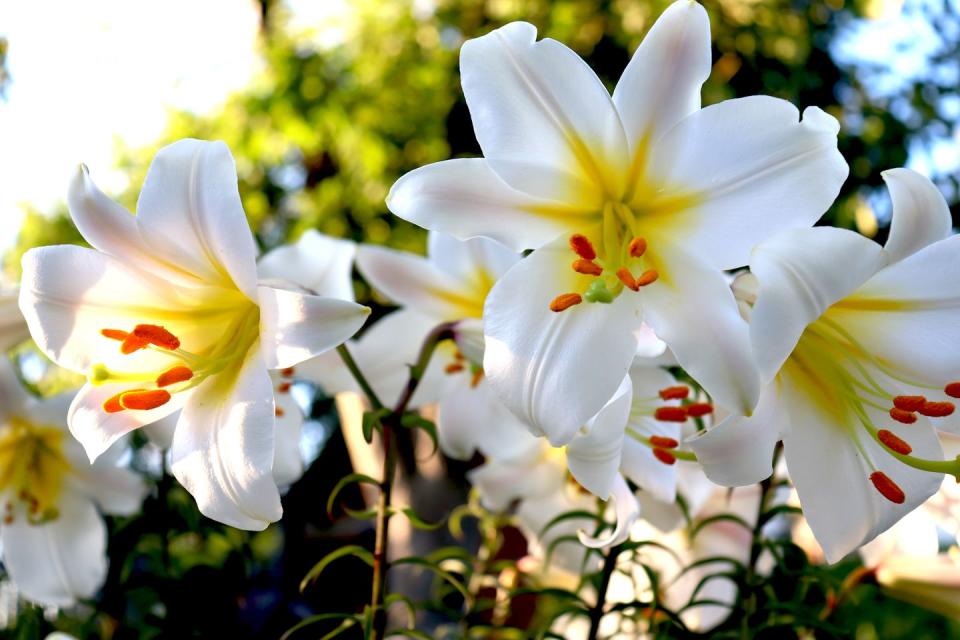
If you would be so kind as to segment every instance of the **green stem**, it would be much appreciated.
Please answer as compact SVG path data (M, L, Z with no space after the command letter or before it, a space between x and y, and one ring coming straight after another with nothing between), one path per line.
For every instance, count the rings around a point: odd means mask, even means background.
M370 609L372 613L371 638L377 640L385 637L387 618L384 602L386 597L386 576L389 569L388 550L392 492L396 471L398 455L395 431L401 427L401 421L421 381L436 347L441 341L454 338L453 323L444 323L434 328L426 337L421 347L417 361L410 369L408 380L394 408L381 422L381 440L384 453L383 471L377 507L376 530L373 558L373 572ZM384 406L359 368L345 345L340 345L337 350L350 372L366 395L373 409L378 410Z
M383 404L380 400L370 384L367 380L350 353L345 343L335 347L338 353L353 377L367 398L371 406L375 411L384 408Z
M602 569L600 583L598 587L596 603L591 609L589 613L590 621L590 627L587 640L596 640L598 636L601 621L604 615L605 611L606 596L613 573L616 567L617 558L624 548L622 543L611 548L606 555Z

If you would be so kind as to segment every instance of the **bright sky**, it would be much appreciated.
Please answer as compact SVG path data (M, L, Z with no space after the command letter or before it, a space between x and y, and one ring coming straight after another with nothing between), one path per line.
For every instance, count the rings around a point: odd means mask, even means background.
M243 0L166 0L162 2L132 2L128 0L90 0L83 2L34 0L0 3L0 33L9 39L8 67L12 77L5 102L0 103L0 251L12 243L21 218L20 203L28 202L45 212L62 200L71 174L80 161L87 164L96 180L109 193L125 187L125 177L112 169L114 144L118 139L132 145L148 144L163 130L168 108L184 108L201 112L211 110L230 93L245 86L258 69L257 36L259 25L257 6Z

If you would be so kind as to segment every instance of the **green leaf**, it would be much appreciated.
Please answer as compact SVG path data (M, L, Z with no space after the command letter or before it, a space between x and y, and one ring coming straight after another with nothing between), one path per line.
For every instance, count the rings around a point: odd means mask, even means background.
M286 631L280 638L280 640L288 640L293 634L302 629L327 620L343 620L342 624L348 621L356 623L355 614L331 613L325 613L308 617L298 623Z
M367 443L372 443L374 430L380 431L382 424L382 420L391 413L389 409L383 408L378 410L365 412L362 419L362 430L364 438Z
M408 615L408 629L412 630L416 624L416 620L417 608L414 602L410 598L398 593L391 593L386 595L384 602L384 607L387 608L398 602L404 604Z
M343 557L350 556L356 557L372 567L374 563L373 555L366 549L357 545L348 545L335 550L327 555L316 564L307 574L300 583L300 590L302 593L309 584L315 581L329 564L338 559Z
M425 432L430 438L432 442L433 448L429 455L432 456L437 452L439 445L437 430L435 423L415 413L408 413L401 418L401 426L412 429L419 429Z
M563 522L574 519L587 519L601 524L605 524L601 516L596 513L583 510L577 510L564 513L550 520L540 531L540 537L543 538L550 529Z
M405 507L399 510L407 517L413 527L419 530L433 531L443 527L445 523L444 518L434 524L421 518L412 507Z
M370 476L357 473L353 473L344 477L335 485L330 494L327 501L326 509L328 517L333 518L333 507L336 499L341 491L351 484L364 483L373 485L379 487L380 482Z
M696 537L703 529L712 524L725 521L732 522L741 526L748 532L753 533L754 527L743 519L733 514L725 513L709 517L699 521L689 534L690 539L692 543Z
M423 558L412 556L413 557L401 558L391 563L391 566L406 565L412 565L421 567L430 571L448 583L459 592L466 602L470 603L470 594L464 585L450 573L436 566L427 560Z

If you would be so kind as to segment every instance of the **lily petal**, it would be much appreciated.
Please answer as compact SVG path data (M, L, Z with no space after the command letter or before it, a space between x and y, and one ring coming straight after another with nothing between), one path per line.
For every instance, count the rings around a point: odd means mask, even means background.
M560 202L579 203L596 202L603 192L622 188L610 180L616 172L605 168L625 169L627 161L626 138L619 118L608 91L586 63L566 46L552 39L536 40L536 27L525 22L513 22L484 36L467 41L461 48L460 63L462 88L473 120L475 132L487 162L504 181L520 191Z
M764 388L755 412L752 417L730 416L715 426L688 439L686 443L694 452L706 475L712 482L725 486L745 486L754 484L770 477L773 471L772 461L775 445L789 428L789 414L784 405L778 383L772 383Z
M790 476L794 483L806 518L828 561L833 563L884 531L936 492L942 480L941 475L916 470L898 461L854 424L847 426L837 423L837 417L824 411L816 399L790 392L786 397L792 428L783 437L785 457ZM867 463L849 435L851 430L858 433L860 445L876 466L904 491L907 500L902 504L894 504L879 494L868 478L874 469ZM916 456L929 459L942 459L942 449L928 420L922 419L911 428L908 440ZM874 423L880 424L885 414L868 408Z
M624 441L625 429L631 408L632 388L629 376L626 376L612 398L588 424L585 432L575 437L566 447L568 468L573 476L585 489L602 498L610 495L620 466Z
M268 279L284 280L307 290L316 295L351 301L355 300L351 273L357 246L353 242L323 235L310 228L294 244L281 246L264 254L258 262L258 273L261 280Z
M655 141L679 121L700 108L700 90L712 71L709 17L700 3L680 0L670 5L660 16L646 35L627 66L613 93L613 99L634 152L641 150L644 145Z
M464 385L449 393L440 400L437 422L440 449L448 456L455 459L468 460L479 450L485 457L501 460L512 458L528 450L536 444L537 440L517 418L496 399L486 382L482 381L474 388Z
M739 313L736 301L722 273L702 262L695 256L675 247L660 247L659 259L663 260L666 270L658 281L642 290L645 321L653 328L659 338L666 342L680 364L697 380L718 404L748 416L757 403L760 389L759 379L750 351L748 328Z
M143 241L157 255L173 266L191 272L204 282L219 282L227 289L232 284L255 302L257 298L256 248L239 196L236 168L228 147L224 143L184 139L163 148L157 153L147 173L138 202L137 219Z
M853 335L868 353L895 368L904 378L934 386L943 385L960 377L960 323L956 322L960 308L960 236L953 236L928 246L882 270L850 296L831 309L831 316Z
M121 392L141 388L137 383L103 385L97 386L87 383L81 389L74 398L70 408L67 420L71 433L84 448L91 463L95 461L121 438L136 429L163 419L181 409L193 391L173 394L168 402L154 409L141 411L133 411L129 410L112 413L104 412L103 405L107 400Z
M751 315L750 326L751 339L762 377L765 382L772 380L796 345L808 324L817 319L832 305L857 289L886 264L886 257L879 245L854 232L830 227L820 227L786 232L755 248L751 262L751 270L759 279L760 291ZM842 263L843 269L836 268Z
M225 371L201 384L184 407L175 432L171 450L172 473L195 499L201 513L212 519L234 527L250 530L261 530L281 517L282 510L278 491L273 479L275 412L273 387L259 351L253 347L242 364L232 371Z
M260 310L260 337L266 366L271 369L291 367L345 342L361 328L370 312L369 308L350 301L305 294L288 290L261 286L257 288Z
M443 232L431 232L428 236L428 259L440 270L467 285L474 284L472 288L488 287L521 259L520 254L501 243L484 237L472 238L464 241ZM473 284L477 279L482 282Z
M87 468L74 469L74 475L70 477L75 486L97 504L105 514L129 516L138 512L149 489L142 476L128 469L110 465L97 464Z
M492 459L467 473L470 484L478 490L482 504L487 508L494 511L506 510L514 500L538 499L554 494L563 489L566 479L566 469L562 461L553 457L555 454L544 442L540 441L520 455L504 460Z
M608 536L590 536L582 530L578 531L578 536L582 544L591 548L606 548L618 544L629 539L631 525L636 521L640 514L639 504L623 477L618 475L615 480L610 497L614 502L616 517L616 524L614 529Z
M630 438L626 438L623 443L622 460L620 466L621 472L631 481L644 491L648 493L656 500L663 503L673 503L676 498L677 478L675 466L661 463L654 455L652 449ZM665 427L658 432L649 435L660 435L677 439L680 430L678 425L668 425L661 423Z
M813 106L805 111L801 122L797 109L788 102L765 96L751 96L711 105L685 118L659 140L651 152L649 167L653 184L676 185L678 198L692 193L693 205L662 220L660 233L682 237L685 248L720 269L731 269L747 264L752 247L781 231L811 226L833 203L849 170L837 148L838 121ZM669 188L658 195L669 199L671 192Z
M0 357L0 424L12 415L23 415L25 411L29 397L9 359L5 357Z
M92 501L66 490L58 504L59 517L41 525L31 525L24 517L18 517L10 524L5 524L0 528L3 550L3 562L12 580L27 599L44 605L61 607L72 605L77 599L92 597L103 583L107 571L106 546L106 528Z
M900 168L883 171L882 176L887 185L893 204L893 212L889 236L885 247L891 263L902 259L937 241L947 238L951 233L952 220L949 208L943 196L934 184L927 178L909 169Z
M304 418L303 414L299 406L289 392L275 391L275 400L277 412L275 428L274 453L273 468L272 472L274 480L279 486L286 486L294 483L302 476L304 471L303 461L300 451L300 443ZM272 374L271 379L276 390L278 380L276 376Z
M554 296L570 291L581 291L586 288L585 278L570 270L570 252L562 239L534 252L515 266L497 282L487 297L484 316L485 330L484 371L500 400L538 435L545 435L555 447L571 441L579 429L602 408L614 394L629 369L637 345L633 332L640 323L634 298L623 294L611 304L585 303L559 313L550 310L549 305Z

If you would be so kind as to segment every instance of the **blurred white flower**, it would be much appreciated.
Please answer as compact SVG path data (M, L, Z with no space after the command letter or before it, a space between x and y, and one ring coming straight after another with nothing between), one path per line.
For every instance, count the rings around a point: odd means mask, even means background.
M837 121L817 108L806 109L802 121L796 107L782 100L761 96L732 100L700 109L700 88L711 72L710 20L699 3L679 0L663 13L633 56L611 97L599 79L574 52L552 39L537 40L533 25L515 22L463 44L460 61L462 85L484 158L449 160L417 169L398 180L387 199L392 212L421 226L466 238L480 235L499 240L516 250L535 249L496 284L486 302L484 370L506 406L557 446L564 445L608 402L627 372L636 350L634 332L645 319L693 377L709 381L705 388L719 403L748 414L756 404L760 386L749 355L748 333L721 271L746 264L751 247L779 230L812 225L832 202L849 170L836 148Z
M119 442L91 465L80 446L68 433L66 424L72 393L44 399L35 398L22 387L9 361L0 357L0 500L3 506L0 534L4 566L16 587L26 599L48 606L68 606L80 598L89 598L99 589L106 577L106 528L97 508L112 514L130 515L138 511L146 492L146 486L138 475L116 465L125 450Z
M782 439L787 466L808 522L831 563L878 535L936 492L944 473L958 474L958 462L945 461L931 418L948 418L955 410L946 397L960 394L960 323L960 238L950 237L951 217L942 195L929 180L907 169L896 169L883 173L893 200L892 228L885 248L848 230L825 227L788 232L755 248L750 266L760 285L750 316L751 338L765 387L755 414L749 418L735 416L690 441L709 477L721 485L749 485L770 475L773 446ZM953 428L949 418L937 426ZM893 433L907 423L910 430Z
M13 290L8 292L0 292L0 352L4 352L28 339L30 335L26 322L18 306L18 292Z
M370 310L351 302L258 283L255 245L240 202L234 162L225 144L184 139L160 150L149 169L134 216L105 196L81 169L71 186L68 199L73 220L93 249L70 246L42 247L24 255L20 303L36 344L61 367L87 374L89 380L74 400L69 417L70 430L94 460L122 435L182 409L171 445L172 471L208 517L239 528L260 529L281 517L280 498L271 474L274 459L276 408L269 369L285 369L343 342L361 326Z

